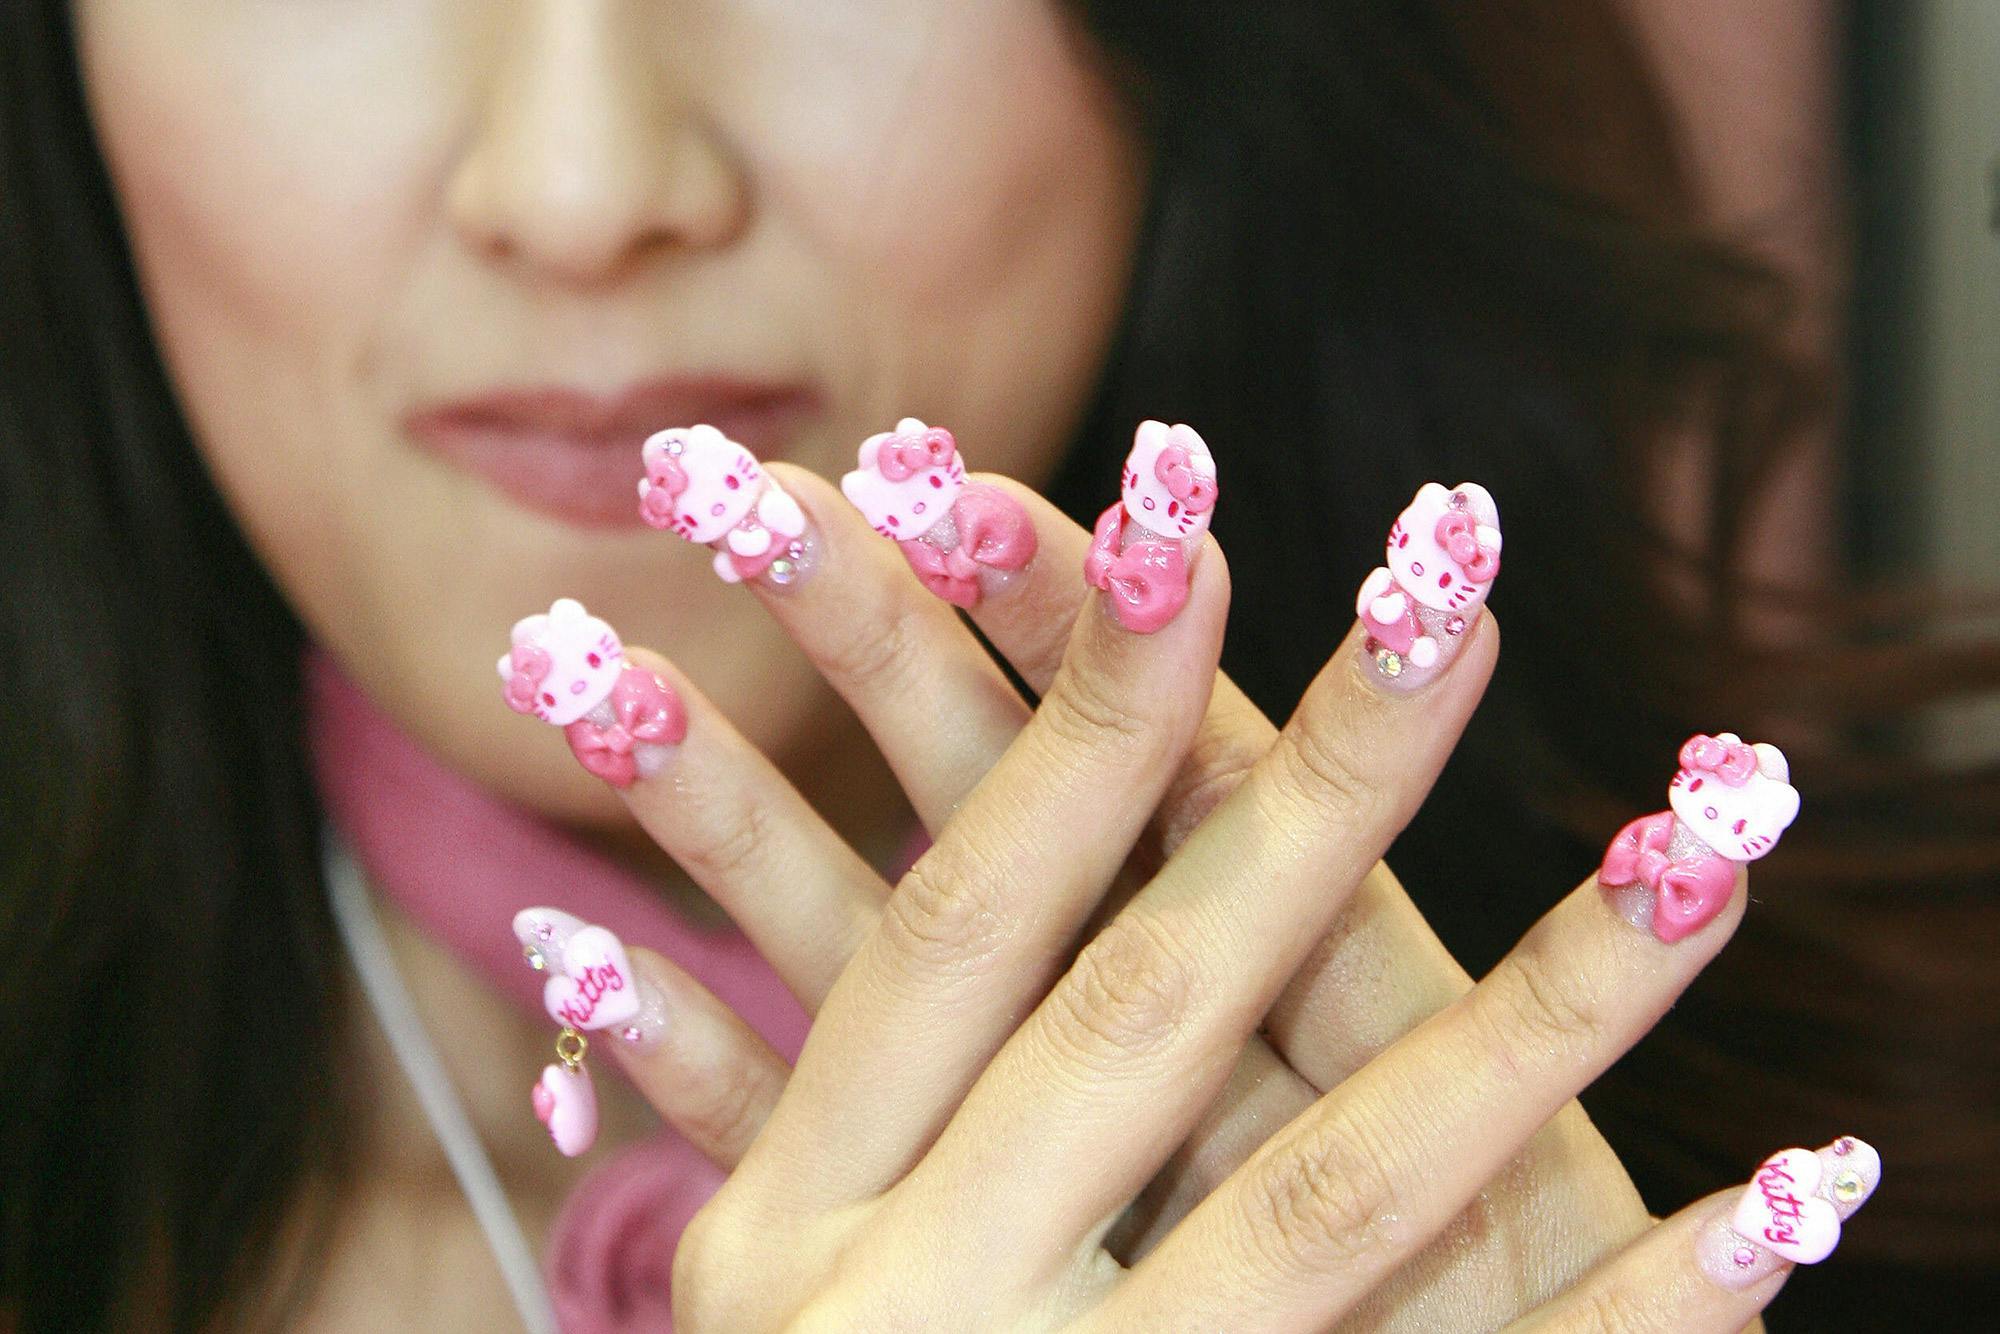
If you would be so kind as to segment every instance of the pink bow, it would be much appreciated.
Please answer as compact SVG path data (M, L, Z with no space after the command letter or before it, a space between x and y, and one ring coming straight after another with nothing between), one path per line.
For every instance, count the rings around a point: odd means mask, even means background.
M1736 869L1727 859L1703 847L1676 860L1668 855L1675 823L1671 812L1661 812L1629 823L1608 846L1599 875L1600 884L1613 888L1640 883L1657 894L1652 924L1657 937L1671 944L1706 925L1725 907L1735 886Z
M993 487L977 484L963 488L950 513L958 535L958 544L948 553L923 540L900 543L899 548L925 587L937 596L967 610L977 605L981 592L977 574L982 567L1006 571L1022 569L1033 557L1038 546L1034 529L1022 507Z
M1099 517L1085 565L1085 581L1109 594L1111 610L1123 626L1137 633L1150 634L1171 621L1187 600L1189 578L1182 549L1178 542L1137 541L1121 549L1125 512L1121 501L1107 508Z
M1719 781L1731 787L1744 787L1758 771L1758 758L1752 746L1739 741L1727 742L1706 735L1698 735L1686 741L1678 755L1682 768L1711 774Z
M892 435L878 445L875 457L877 469L885 479L894 482L904 481L924 469L948 467L955 456L955 439L945 428L929 428L918 435Z
M565 727L565 735L575 756L586 769L616 787L628 787L638 778L634 749L640 743L671 745L683 740L686 730L686 711L677 696L649 672L629 666L622 671L609 697L616 721L604 727L583 718Z
M514 645L510 652L510 674L505 684L504 694L507 704L517 712L524 714L534 714L538 701L538 688L553 666L550 656L544 649L531 645Z
M1201 514L1211 509L1216 499L1217 487L1214 479L1193 469L1190 452L1184 446L1172 445L1162 449L1155 466L1155 477L1167 488L1169 493L1189 514Z
M666 527L674 521L677 497L686 491L689 485L688 475L676 457L662 449L649 446L644 452L648 484L641 498L642 517L653 527Z
M1476 583L1488 582L1497 576L1500 566L1499 548L1480 543L1478 539L1478 522L1474 516L1463 511L1455 511L1440 517L1435 530L1435 539L1451 558L1461 566L1467 579Z

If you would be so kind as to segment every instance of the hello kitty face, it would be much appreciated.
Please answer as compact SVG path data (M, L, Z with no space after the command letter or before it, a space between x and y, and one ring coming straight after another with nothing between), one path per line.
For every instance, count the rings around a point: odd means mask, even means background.
M558 599L547 614L532 615L517 622L511 631L512 650L498 660L497 668L509 706L558 726L571 724L609 696L623 666L622 645L608 623L590 615L580 603L571 599Z
M706 545L719 539L746 518L761 488L764 474L754 455L710 425L664 430L648 438L641 449L647 475L638 485L643 517L655 527L668 528L686 540Z
M1766 743L1746 745L1733 733L1693 737L1681 748L1681 766L1670 784L1670 805L1676 818L1708 846L1730 860L1748 862L1768 854L1799 812L1800 795L1789 782L1788 763L1779 748Z
M1386 562L1398 585L1418 602L1438 612L1456 611L1482 604L1499 569L1501 544L1497 507L1489 493L1477 484L1463 483L1449 490L1436 483L1425 483L1393 526L1386 543Z
M965 484L965 468L950 431L929 427L916 418L903 418L894 431L871 436L860 445L857 458L858 467L841 478L841 490L880 534L905 541L921 537L945 517Z
M1146 529L1168 537L1191 538L1207 530L1217 494L1215 461L1204 441L1191 427L1148 420L1139 425L1122 477L1122 501L1127 514Z

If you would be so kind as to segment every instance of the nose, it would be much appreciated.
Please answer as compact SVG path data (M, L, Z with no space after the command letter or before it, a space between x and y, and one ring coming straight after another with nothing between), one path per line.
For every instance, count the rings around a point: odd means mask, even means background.
M463 241L486 258L565 283L585 286L614 280L662 251L723 245L741 230L747 209L746 183L708 123L692 88L677 87L661 62L648 8L613 0L525 0L504 10L464 148L452 169L446 206Z

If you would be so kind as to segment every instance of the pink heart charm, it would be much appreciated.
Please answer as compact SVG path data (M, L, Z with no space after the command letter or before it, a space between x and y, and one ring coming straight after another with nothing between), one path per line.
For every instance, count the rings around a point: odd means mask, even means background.
M605 928L592 926L573 933L563 953L561 972L548 978L544 990L545 1008L554 1022L589 1032L629 1021L639 1014L641 1002L627 956L619 940Z
M1842 1223L1834 1204L1816 1194L1823 1173L1820 1156L1803 1148L1787 1148L1766 1160L1737 1204L1730 1223L1737 1233L1794 1263L1813 1264L1825 1259L1838 1244Z
M590 1148L596 1136L599 1120L594 1087L586 1070L581 1064L573 1069L561 1064L547 1065L532 1092L532 1103L536 1116L545 1126L559 1151L569 1157L575 1157Z

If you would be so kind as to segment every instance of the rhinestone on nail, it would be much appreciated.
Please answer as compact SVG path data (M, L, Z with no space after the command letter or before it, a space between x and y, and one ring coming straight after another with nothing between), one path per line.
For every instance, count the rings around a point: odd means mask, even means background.
M1832 1194L1839 1203L1845 1204L1853 1202L1863 1194L1864 1183L1860 1174L1852 1169L1848 1169L1836 1174L1832 1181Z
M797 566L793 561L781 558L772 561L768 567L768 573L771 582L782 586L790 583L796 578Z
M541 951L534 944L525 944L523 948L523 956L531 968L538 971L546 970L546 960Z
M1747 1268L1754 1264L1756 1257L1755 1252L1747 1246L1742 1246L1737 1248L1732 1257L1733 1263L1740 1268Z
M1466 625L1465 619L1461 616L1453 616L1447 622L1445 626L1446 633L1452 636L1456 636L1462 633Z
M621 1038L629 1043L637 1043L643 1038L642 1030L636 1025L627 1025L620 1032Z
M803 559L806 553L805 543L801 540L794 540L787 546L787 553L791 559L795 561Z
M1400 655L1392 649L1384 647L1376 649L1375 662L1379 670L1386 676L1393 678L1399 677L1403 669L1403 661Z

